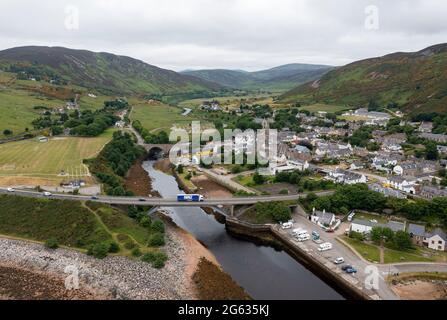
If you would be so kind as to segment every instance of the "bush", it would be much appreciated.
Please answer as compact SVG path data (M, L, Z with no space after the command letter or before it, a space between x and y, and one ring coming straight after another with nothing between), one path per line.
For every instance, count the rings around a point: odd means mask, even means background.
M132 240L127 241L124 245L125 249L130 250L135 249L133 248L137 247L137 244Z
M164 267L166 262L168 259L167 255L163 252L157 251L159 252L151 252L146 254L142 256L141 260L144 262L150 263L154 268L160 269Z
M115 242L111 242L109 245L109 253L118 253L120 250L120 246Z
M106 243L102 242L104 243L100 243L92 245L88 250L87 254L91 256L93 256L98 259L103 259L107 256L109 252L110 244Z
M50 249L57 249L59 246L57 239L53 238L51 238L45 241L45 247L49 248Z
M133 255L131 256L137 257L141 257L142 253L139 247L137 247L133 249L131 253Z
M160 247L165 245L165 239L164 234L160 233L154 233L150 238L149 242L149 246L154 247Z
M152 223L152 219L149 216L145 215L139 220L140 225L145 228L147 228L151 227Z
M151 228L154 231L160 233L165 233L165 226L163 222L159 220L157 220L153 222Z
M288 189L284 189L280 191L279 194L284 195L288 195L289 194L289 190Z

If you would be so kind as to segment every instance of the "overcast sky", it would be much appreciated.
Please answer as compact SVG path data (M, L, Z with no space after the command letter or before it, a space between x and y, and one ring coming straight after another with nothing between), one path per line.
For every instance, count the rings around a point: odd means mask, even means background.
M437 43L447 42L447 0L186 0L38 0L1 0L0 21L0 48L4 49L17 46L36 45L61 46L127 55L161 67L177 70L207 68L220 68L256 70L288 63L311 63L341 65L357 60L399 51L416 51ZM77 10L80 16L77 24Z

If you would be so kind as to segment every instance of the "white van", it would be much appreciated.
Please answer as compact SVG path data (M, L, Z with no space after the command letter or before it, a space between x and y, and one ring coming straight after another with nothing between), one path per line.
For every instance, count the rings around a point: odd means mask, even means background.
M307 234L303 234L299 236L298 236L297 240L300 242L302 242L310 240L310 238L311 238L309 234L305 233Z
M297 229L293 230L292 234L294 235L292 236L299 237L302 235L308 234L308 232L306 230L302 229Z
M330 243L324 243L320 245L318 249L318 251L322 252L325 251L331 250L333 247L334 246Z
M352 221L354 218L356 214L357 213L353 212L350 214L349 215L347 219L349 222L353 222Z
M283 223L282 222L281 227L283 230L290 229L293 227L293 223L291 222L285 222L287 223Z

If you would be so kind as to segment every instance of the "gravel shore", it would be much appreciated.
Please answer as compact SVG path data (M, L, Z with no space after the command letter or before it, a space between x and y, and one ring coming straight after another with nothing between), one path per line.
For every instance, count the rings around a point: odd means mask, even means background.
M147 300L196 299L191 278L191 273L187 271L196 260L192 262L189 253L188 242L184 240L184 234L170 227L167 231L167 244L165 249L169 257L166 267L160 270L152 268L149 264L119 256L112 256L100 261L77 251L62 249L50 250L39 244L23 241L0 238L0 266L34 272L40 275L44 274L53 279L58 279L63 286L67 275L63 272L67 266L75 266L79 271L80 289L89 292L95 292L96 298ZM67 294L67 300L72 296Z

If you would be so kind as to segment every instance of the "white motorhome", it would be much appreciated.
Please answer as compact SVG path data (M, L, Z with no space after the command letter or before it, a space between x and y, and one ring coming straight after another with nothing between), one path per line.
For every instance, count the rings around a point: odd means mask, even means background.
M330 243L324 243L320 245L318 249L321 252L331 250L333 247L334 246Z
M297 238L308 233L306 230L302 229L294 229L292 233L294 237L298 237Z

